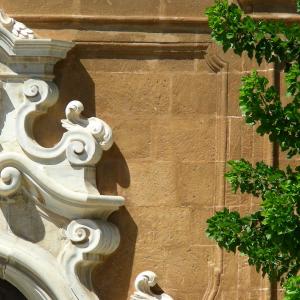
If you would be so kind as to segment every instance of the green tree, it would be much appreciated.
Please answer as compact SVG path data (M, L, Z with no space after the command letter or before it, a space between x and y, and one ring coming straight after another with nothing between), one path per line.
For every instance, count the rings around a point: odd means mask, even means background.
M258 272L262 272L263 276L267 274L271 281L280 281L286 290L285 299L289 300L300 299L300 277L296 275L300 269L300 166L293 169L289 165L284 171L260 161L254 166L245 159L229 161L230 171L224 176L231 185L233 192L248 193L261 199L261 206L259 210L249 215L241 216L237 211L230 211L226 208L222 211L216 212L214 216L207 220L208 225L207 232L208 237L216 241L220 247L230 252L238 251L248 257L249 264L255 266ZM283 66L287 87L287 94L290 98L289 104L284 105L281 101L277 89L269 83L268 79L260 75L255 70L250 74L243 77L239 101L241 111L246 123L251 126L256 126L256 130L259 135L268 135L271 142L279 146L290 158L300 154L300 28L299 24L287 25L283 22L257 21L246 15L236 4L228 4L227 0L217 0L215 4L206 10L213 39L222 46L224 51L231 49L238 55L246 54L249 58L254 59L260 64L264 60L269 63L279 64ZM300 9L300 0L297 0L297 8Z

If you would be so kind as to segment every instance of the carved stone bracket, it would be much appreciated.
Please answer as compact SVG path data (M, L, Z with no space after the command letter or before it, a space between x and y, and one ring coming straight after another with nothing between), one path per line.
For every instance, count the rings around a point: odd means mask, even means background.
M107 221L109 215L123 205L124 201L123 197L110 195L101 195L96 186L95 166L101 158L103 151L109 150L113 143L112 131L109 125L99 118L93 117L87 118L83 116L84 106L79 100L73 100L67 106L65 112L66 117L61 122L66 131L59 142L51 148L42 147L34 138L33 130L36 118L47 111L58 99L58 89L52 81L54 64L66 55L67 51L73 47L72 43L39 38L25 25L10 18L0 10L0 88L1 104L0 132L0 204L10 205L24 199L34 204L42 219L50 222L57 232L58 239L52 242L62 246L51 253L51 247L42 248L37 244L26 241L11 232L0 232L0 259L1 277L16 285L28 299L55 299L59 300L72 299L98 299L93 290L91 274L95 266L103 261L104 257L114 252L120 243L120 238L118 228ZM7 222L8 227L12 226L9 220L0 218L0 222ZM58 281L57 291L53 283Z
M157 285L158 280L157 276L154 272L150 271L146 271L141 273L137 276L137 277L135 281L135 291L133 295L131 296L131 300L173 300L173 298L167 294L163 293L159 295L154 293L151 289L152 288Z
M93 290L92 280L91 276L93 268L102 261L104 257L114 252L117 248L119 246L120 238L118 229L113 224L103 221L82 219L80 220L72 221L68 226L65 232L68 242L60 254L59 253L58 261L65 271L65 275L72 286L76 295L80 299L98 299Z

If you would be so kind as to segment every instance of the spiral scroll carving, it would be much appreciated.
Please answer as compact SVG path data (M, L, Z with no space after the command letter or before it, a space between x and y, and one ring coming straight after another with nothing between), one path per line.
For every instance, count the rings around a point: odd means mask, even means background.
M67 106L65 110L66 118L68 119L62 120L62 126L70 131L77 130L83 130L89 132L96 140L103 150L109 150L113 143L113 138L112 131L109 125L102 120L94 117L89 118L85 118L81 115L84 110L84 106L79 100L72 100Z
M69 224L66 231L66 235L69 240L74 244L81 244L82 251L92 253L90 252L94 252L103 255L108 255L112 253L116 250L118 246L120 241L119 232L117 228L112 224L105 221L95 220L82 219L73 221Z
M78 299L99 299L93 291L93 285L90 276L86 276L91 273L95 266L103 260L103 256L109 255L115 251L119 245L120 241L120 237L119 232L116 226L106 221L85 219L79 219L71 222L66 229L65 234L69 241L68 243L60 254L58 258L59 263L63 266L66 271L66 275L70 283L76 287L74 292ZM74 282L78 282L82 282L74 285Z
M100 160L103 150L107 150L112 146L113 142L112 130L105 122L95 117L89 118L84 118L81 114L84 108L82 103L76 100L69 103L66 108L66 119L62 120L62 126L67 129L60 142L52 148L44 148L33 140L32 126L28 125L33 123L36 116L47 111L48 107L52 106L57 100L58 96L57 87L52 83L39 80L28 80L24 83L23 90L26 101L22 105L18 111L17 122L17 137L20 145L26 152L37 159L52 160L64 160L66 157L70 163L74 165L94 165Z
M52 83L49 83L42 80L32 79L25 81L23 87L23 92L27 99L31 102L35 102L40 105L38 106L44 105L46 109L47 108L55 103L58 97L58 90L56 86Z
M20 189L22 180L22 176L20 172L17 168L11 167L6 167L1 170L0 176L1 180L0 185L0 195L4 196L5 197L9 196L15 193Z
M157 280L158 280L157 276L154 272L150 271L146 271L141 273L137 276L137 277L135 281L135 293L131 296L131 300L158 300L156 299L163 300L173 300L173 298L168 295L164 293L160 295L155 294L151 289L152 288L156 285L157 285Z

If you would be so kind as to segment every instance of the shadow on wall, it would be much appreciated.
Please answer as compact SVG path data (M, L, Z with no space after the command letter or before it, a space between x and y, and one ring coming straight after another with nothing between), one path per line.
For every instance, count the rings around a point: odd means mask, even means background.
M134 221L125 207L122 207L116 212L112 214L109 220L119 228L121 237L121 242L119 247L116 252L111 255L104 263L95 270L93 278L96 289L100 299L107 300L126 300L128 295L128 291L130 287L130 281L135 250L135 246L137 237L138 229ZM117 186L119 185L124 188L128 188L130 185L130 173L125 159L117 145L115 143L109 151L104 153L100 163L97 167L97 177L98 187L102 195L103 194L117 194Z
M68 103L73 100L80 100L84 105L84 115L88 117L95 115L95 86L93 81L89 74L82 65L79 58L76 54L75 50L71 50L66 59L62 60L55 65L54 71L55 77L54 81L59 89L59 99L55 105L48 110L47 114L41 116L36 123L34 133L36 140L45 147L51 147L57 143L61 138L64 132L65 131L61 125L61 119L65 119L65 109Z
M35 135L38 142L47 147L51 147L60 140L64 131L61 125L60 120L65 117L64 112L66 105L72 100L79 100L84 104L85 110L83 114L87 117L96 116L95 101L95 86L93 81L89 74L80 62L80 58L85 52L78 52L75 47L69 54L67 58L58 63L55 67L55 72L56 76L55 81L59 89L60 93L59 101L48 111L47 115L41 116L37 123ZM117 300L127 299L137 236L137 227L127 210L123 207L111 216L110 221L117 225L120 231L121 237L121 242L117 251L113 254L100 266L95 271L93 276L95 287L102 300L119 299ZM117 186L119 185L124 188L130 187L130 176L128 167L124 157L115 143L110 150L103 153L102 159L97 166L97 181L99 190L101 194L110 194L117 195ZM117 280L118 288L114 285Z
M135 250L135 246L137 237L137 227L134 221L125 207L122 207L110 217L110 221L116 225L119 228L121 237L121 242L119 247L102 265L95 269L93 277L97 293L102 300L128 300L128 291L130 287L130 281Z

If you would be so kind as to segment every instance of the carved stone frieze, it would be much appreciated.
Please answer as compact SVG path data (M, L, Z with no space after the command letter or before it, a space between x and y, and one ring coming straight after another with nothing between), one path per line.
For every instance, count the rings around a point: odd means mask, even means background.
M51 148L45 148L36 141L33 132L36 119L57 102L59 93L56 85L52 82L54 65L59 59L64 58L68 50L72 48L72 43L39 38L28 28L0 11L0 103L1 109L0 128L0 208L4 203L8 206L21 200L30 201L41 219L51 223L52 229L56 231L56 235L47 232L47 227L43 235L60 237L50 242L59 246L58 251L51 251L49 246L42 247L35 243L27 241L13 231L10 219L0 218L0 226L4 221L11 230L0 232L0 276L13 284L29 299L73 300L84 299L99 299L93 291L91 274L95 266L103 261L104 257L114 252L120 244L119 228L107 221L109 215L123 205L124 197L100 194L96 186L95 166L101 158L103 151L109 150L113 143L112 130L108 124L96 117L87 118L83 116L84 105L76 99L67 104L65 112L66 117L61 122L66 131L59 142ZM26 219L21 221L26 225Z

